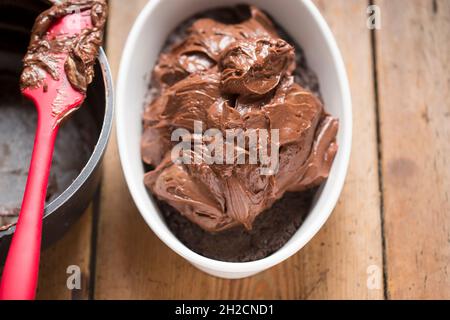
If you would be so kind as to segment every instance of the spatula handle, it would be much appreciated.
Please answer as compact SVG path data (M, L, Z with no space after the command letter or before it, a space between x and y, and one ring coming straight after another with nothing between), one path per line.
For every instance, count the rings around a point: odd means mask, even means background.
M47 187L55 140L59 126L54 126L54 120L45 112L39 112L38 122L30 168L20 214L4 268L0 288L0 300L29 300L34 299L37 285L39 267L42 221L45 203Z

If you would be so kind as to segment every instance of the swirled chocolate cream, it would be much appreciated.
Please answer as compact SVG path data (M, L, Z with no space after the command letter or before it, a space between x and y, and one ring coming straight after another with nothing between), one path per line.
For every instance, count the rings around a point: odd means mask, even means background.
M94 65L99 53L99 49L103 41L103 36L108 10L106 0L67 0L63 1L54 1L56 4L38 16L33 27L31 38L27 53L24 58L24 69L21 78L21 88L37 88L43 85L45 91L45 85L44 81L46 73L50 74L54 80L59 80L60 72L55 54L63 53L67 53L68 57L64 65L64 70L72 87L82 93L86 93L87 87L92 81L94 74ZM78 35L70 36L47 37L48 31L57 20L74 13L87 14L91 17L92 27L86 28Z
M264 13L256 7L240 6L205 12L185 22L171 34L152 72L151 99L143 114L142 158L148 170L145 176L145 184L158 201L169 227L181 241L193 250L205 256L224 261L250 261L265 257L277 250L295 233L310 207L315 188L327 178L337 150L336 137L338 129L338 120L327 114L321 100L315 75L308 68L301 49Z

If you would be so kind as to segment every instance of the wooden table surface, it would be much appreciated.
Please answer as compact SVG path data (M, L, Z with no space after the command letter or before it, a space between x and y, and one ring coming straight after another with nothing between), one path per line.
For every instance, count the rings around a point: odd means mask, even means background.
M450 8L449 0L314 0L329 23L344 57L352 91L354 119L353 147L348 177L338 204L328 222L307 246L285 262L265 272L244 280L222 280L207 275L197 270L163 244L147 226L135 207L127 188L120 166L115 135L113 135L105 159L105 173L101 190L88 211L63 239L43 253L38 293L40 299L357 299L365 299L450 298ZM110 15L106 47L113 73L116 77L124 43L134 20L147 0L110 0ZM372 2L381 9L381 30L370 31L366 26L367 8ZM66 286L69 265L78 265L82 272L82 290L69 291Z

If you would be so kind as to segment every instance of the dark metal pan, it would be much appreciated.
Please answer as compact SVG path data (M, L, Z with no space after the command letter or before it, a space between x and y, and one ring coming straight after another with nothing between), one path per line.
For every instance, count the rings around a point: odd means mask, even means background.
M100 184L102 168L102 160L111 131L113 120L113 86L107 58L102 50L99 56L95 72L96 76L88 91L87 98L81 109L76 112L73 119L68 120L77 123L88 118L92 125L84 134L91 143L87 148L86 161L65 188L56 194L47 203L44 215L42 244L44 248L59 239L82 214L87 208ZM11 86L0 86L3 95L21 95L17 85L22 66L21 59L26 51L32 26L37 15L48 7L48 3L44 1L32 0L0 0L0 77L11 76ZM4 262L11 238L15 230L15 226L0 226L0 266ZM3 191L11 186L3 185ZM70 157L71 155L66 152L63 156ZM31 105L29 113L34 112ZM0 161L2 156L0 147Z

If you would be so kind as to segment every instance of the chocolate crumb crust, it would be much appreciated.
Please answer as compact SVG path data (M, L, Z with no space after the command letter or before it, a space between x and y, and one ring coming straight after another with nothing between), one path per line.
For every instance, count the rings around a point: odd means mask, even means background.
M169 228L181 242L195 252L206 257L227 262L249 262L265 258L280 249L285 243L289 241L301 225L309 212L316 190L312 189L301 193L288 193L270 208L259 215L254 222L252 230L246 230L242 225L219 233L211 233L204 230L181 215L172 207L162 201L157 202Z

